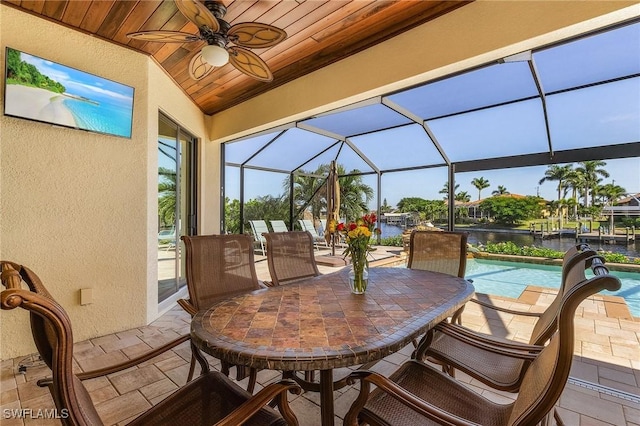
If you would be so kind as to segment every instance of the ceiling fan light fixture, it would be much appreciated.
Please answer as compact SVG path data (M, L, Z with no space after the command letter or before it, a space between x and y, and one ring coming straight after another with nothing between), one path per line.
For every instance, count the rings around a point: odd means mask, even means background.
M212 66L219 67L224 65L228 62L229 58L229 54L226 49L220 46L214 44L212 45L208 45L202 48L201 54L203 59Z

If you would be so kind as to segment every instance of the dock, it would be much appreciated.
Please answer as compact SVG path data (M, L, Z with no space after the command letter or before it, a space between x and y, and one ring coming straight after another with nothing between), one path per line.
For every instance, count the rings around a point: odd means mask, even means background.
M544 239L561 238L573 238L577 241L590 242L596 241L605 244L631 244L635 242L636 238L635 227L618 228L600 227L594 230L590 223L588 227L581 224L574 229L560 228L554 228L547 222L545 223L531 224L530 231L534 238Z

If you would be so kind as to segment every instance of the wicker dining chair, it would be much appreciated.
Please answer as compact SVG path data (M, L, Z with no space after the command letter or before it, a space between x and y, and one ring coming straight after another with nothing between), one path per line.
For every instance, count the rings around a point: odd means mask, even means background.
M177 303L193 317L199 310L208 308L214 303L232 295L261 288L256 274L252 239L248 235L240 234L228 234L224 235L182 236L185 247L186 280L190 299L179 299ZM248 392L253 392L256 381L256 369L236 365L236 381L249 377L247 388ZM193 377L195 362L202 354L192 343L192 355L188 381ZM230 365L222 360L222 372L228 374Z
M104 425L82 380L97 378L133 367L189 339L188 334L142 356L100 370L78 374L74 373L73 356L74 344L71 324L67 313L51 296L35 273L25 267L12 262L1 263L1 282L5 288L0 294L1 310L24 309L30 313L31 329L35 344L42 359L52 372L52 378L38 380L38 386L48 386L62 424L77 426ZM241 388L220 372L208 371L179 389L132 421L127 425L189 425L212 424L233 426L245 423L253 425L297 425L297 419L287 403L287 391L299 392L300 388L291 381L282 381L266 387L254 396ZM267 405L270 401L275 401L280 413Z
M410 236L409 255L407 267L411 269L415 269L433 271L464 278L466 270L467 256L467 242L468 234L461 232L427 231L423 231L413 230ZM460 317L464 309L464 305L452 315L451 322L460 322Z
M564 261L562 282L558 293L551 304L541 313L510 311L513 314L536 319L528 344L492 335L476 332L459 325L442 323L430 330L418 347L415 357L421 360L428 359L443 365L444 370L453 377L455 370L460 370L493 388L504 391L515 392L519 391L524 375L529 364L557 329L557 323L564 295L585 280L585 269L603 264L603 259L592 250L588 249L579 252L575 252ZM521 358L513 357L514 351L518 353L523 352L528 354Z
M314 252L314 239L311 233L307 231L290 231L286 232L280 232L262 233L266 240L267 250L267 261L272 282L265 281L265 285L270 286L277 286L294 282L303 279L320 275L316 262ZM312 383L315 379L315 371L305 371L305 380ZM292 372L285 372L285 377L294 377Z
M561 300L557 331L553 334L547 346L543 347L533 359L523 378L519 392L513 403L499 404L489 400L455 379L418 360L409 360L388 378L374 372L356 371L350 375L350 380L360 379L360 393L345 416L344 425L351 426L357 425L359 421L375 426L401 425L406 426L418 425L422 426L439 424L456 425L481 424L487 426L531 426L543 421L550 423L553 416L558 424L563 424L554 408L567 382L574 353L574 316L579 304L586 298L602 290L617 291L621 285L619 278L609 274L605 266L594 266L595 277L584 279L567 289ZM573 269L578 273L583 268L577 266ZM377 388L370 393L371 383ZM516 356L526 356L523 351Z
M275 286L290 283L302 279L320 275L316 262L314 252L314 243L313 236L307 231L291 231L289 232L279 232L263 233L267 244L267 258L268 266L272 282L266 284Z

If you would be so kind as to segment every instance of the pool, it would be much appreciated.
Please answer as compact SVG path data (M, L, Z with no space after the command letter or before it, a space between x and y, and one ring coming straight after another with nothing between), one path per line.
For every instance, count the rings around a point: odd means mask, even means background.
M473 284L477 292L504 296L514 298L518 298L528 285L552 288L559 288L561 280L561 268L556 266L478 259L467 259L466 278L473 280ZM621 280L621 289L616 292L603 291L603 294L619 296L624 298L632 315L640 318L640 273L610 271Z

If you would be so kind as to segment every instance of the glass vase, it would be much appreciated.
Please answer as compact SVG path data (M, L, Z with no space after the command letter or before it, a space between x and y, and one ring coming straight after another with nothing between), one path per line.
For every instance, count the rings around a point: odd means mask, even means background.
M368 283L368 261L353 262L352 259L352 264L349 273L349 281L351 292L354 294L364 294L366 290Z

